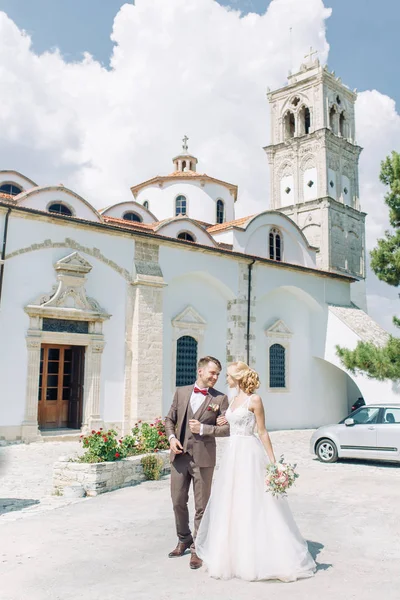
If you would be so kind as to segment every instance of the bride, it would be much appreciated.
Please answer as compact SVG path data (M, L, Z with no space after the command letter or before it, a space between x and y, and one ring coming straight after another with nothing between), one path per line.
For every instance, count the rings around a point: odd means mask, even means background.
M291 582L301 578L311 577L315 573L316 566L308 550L307 542L301 536L285 498L273 496L265 491L266 464L276 461L270 438L265 426L264 408L261 398L253 392L260 386L258 374L243 362L236 362L228 366L228 387L237 389L237 394L230 404L225 417L219 417L219 425L230 422L230 438L218 472L208 505L203 516L196 540L196 552L203 561L212 577L226 579L235 577L250 581L276 579L286 582ZM253 433L257 424L258 437Z

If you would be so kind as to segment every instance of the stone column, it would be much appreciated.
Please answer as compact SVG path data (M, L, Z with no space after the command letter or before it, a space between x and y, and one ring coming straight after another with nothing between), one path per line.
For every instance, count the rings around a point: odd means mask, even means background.
M41 342L40 338L28 337L27 342L28 355L27 374L26 396L25 415L21 430L22 441L29 443L37 440L40 436L38 426L38 400L39 384L40 362Z
M254 313L255 309L255 265L253 265L252 274L251 308L250 327L250 337L247 341L247 332L248 306L247 302L248 292L248 265L243 263L238 265L239 271L238 275L239 277L238 294L237 298L228 302L227 310L228 314L227 349L227 353L226 358L227 364L239 360L247 362L247 346L249 343L250 349L250 366L255 365L255 342L254 325L256 318Z
M132 388L130 418L132 427L138 419L150 421L159 416L163 416L162 411L163 377L163 289L165 285L158 261L159 246L145 242L135 242L135 256L136 278L133 284L133 307L131 341L132 354L131 377Z
M85 365L84 406L84 417L83 432L87 433L94 429L97 430L104 425L100 412L100 392L101 370L101 362L103 350L105 345L103 341L95 341L88 346L86 353Z

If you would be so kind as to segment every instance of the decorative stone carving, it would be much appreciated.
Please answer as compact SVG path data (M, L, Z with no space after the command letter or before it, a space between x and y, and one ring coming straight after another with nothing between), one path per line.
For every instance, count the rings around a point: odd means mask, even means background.
M270 337L284 339L290 339L293 334L283 320L278 320L271 326L265 330L265 336Z
M26 307L26 312L31 315L52 316L56 316L59 318L65 318L72 317L74 312L79 311L79 318L83 318L86 320L93 320L106 319L110 316L100 307L96 300L87 296L85 288L86 279L86 275L91 271L92 267L77 251L58 261L55 265L55 269L57 273L58 285L53 286L52 291L47 294L42 294L31 304Z

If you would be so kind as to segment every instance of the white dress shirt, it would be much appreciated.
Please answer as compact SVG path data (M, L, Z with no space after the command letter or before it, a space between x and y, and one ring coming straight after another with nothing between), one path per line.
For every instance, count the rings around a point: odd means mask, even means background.
M193 388L193 390L190 399L190 405L193 413L194 415L204 402L206 398L206 396L200 392L195 393ZM203 435L203 424L201 424L200 427L200 435ZM169 437L169 442L173 437L177 437L173 434L172 433ZM198 389L203 389L207 391L208 393L208 388L200 388ZM194 387L198 387L197 385Z

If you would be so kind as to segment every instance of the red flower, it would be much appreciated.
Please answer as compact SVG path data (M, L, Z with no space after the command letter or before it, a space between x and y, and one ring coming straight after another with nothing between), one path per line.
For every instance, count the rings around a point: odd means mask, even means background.
M93 431L90 433L95 434L96 433L95 430L91 430Z
M100 431L97 431L97 435L101 435Z
M138 423L142 423L142 420L139 420Z
M162 431L158 431L158 435L161 436L163 435L163 432Z
M104 442L107 442L108 440L108 438L107 437L103 437Z
M122 443L122 439L121 440L120 438L119 443Z
M100 428L100 431L104 430L102 429L104 428Z
M154 452L158 452L158 449L155 449Z
M207 410L210 411L211 411L211 407L208 407Z
M153 424L150 424L150 427L153 427Z
M115 453L115 457L118 458L120 457L120 455L117 451L117 453Z

